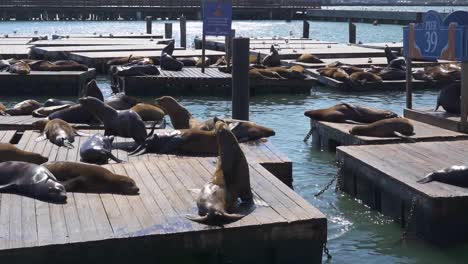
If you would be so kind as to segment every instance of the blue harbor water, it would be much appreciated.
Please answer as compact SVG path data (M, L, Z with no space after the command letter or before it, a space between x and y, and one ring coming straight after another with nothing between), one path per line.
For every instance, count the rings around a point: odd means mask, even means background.
M401 114L405 103L404 92L345 93L321 87L317 87L311 94L259 96L251 98L250 111L252 120L275 129L277 134L272 140L275 145L294 162L294 187L297 192L328 216L328 247L333 256L332 263L468 263L468 245L443 250L429 245L417 239L410 239L403 244L398 243L402 231L399 226L390 219L372 210L346 194L330 190L318 198L313 196L337 174L333 153L325 152L312 149L311 144L302 141L309 130L309 120L302 115L305 110L330 106L340 102L358 103L394 111ZM73 22L0 22L0 34L11 34L14 30L19 34L31 34L36 30L41 34L55 34L130 33L138 33L143 31L145 26L144 22ZM290 36L300 36L302 29L302 22L264 21L237 21L232 24L239 36ZM180 97L179 99L196 117L201 119L217 116L229 116L231 107L230 99L211 97ZM358 40L366 42L402 41L402 27L395 25L386 25L376 26L358 23ZM347 23L311 22L311 36L315 39L345 42L347 38ZM414 102L417 107L431 108L435 106L437 90L414 93ZM189 21L187 26L189 41L201 33L201 23ZM99 76L99 84L107 97L111 93L109 79L105 76ZM25 98L4 97L0 95L0 102L10 105ZM154 24L154 32L163 34L163 21ZM178 26L174 25L174 37L178 39ZM143 98L150 101L155 98Z

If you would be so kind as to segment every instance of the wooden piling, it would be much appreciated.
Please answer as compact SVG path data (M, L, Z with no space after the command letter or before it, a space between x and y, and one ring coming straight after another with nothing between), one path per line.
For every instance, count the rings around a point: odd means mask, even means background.
M406 104L406 108L408 109L412 109L412 91L413 85L412 78L413 80L412 73L412 59L409 57L407 57L406 60Z
M180 46L184 48L188 47L187 46L186 26L186 18L183 14L180 18Z
M310 25L308 21L306 20L304 20L303 23L303 38L308 39L309 39L309 35Z
M355 45L356 41L356 26L350 19L349 22L349 43L354 43Z
M232 116L234 119L249 120L249 79L248 75L249 69L249 52L250 38L233 38L233 54L232 77Z
M225 37L225 43L226 61L229 66L231 61L232 55L232 41L235 36L235 30L233 29L231 29L231 35Z
M150 16L146 16L145 21L146 19L146 33L148 34L152 34L152 17Z
M172 39L172 23L165 23L165 38L168 39Z

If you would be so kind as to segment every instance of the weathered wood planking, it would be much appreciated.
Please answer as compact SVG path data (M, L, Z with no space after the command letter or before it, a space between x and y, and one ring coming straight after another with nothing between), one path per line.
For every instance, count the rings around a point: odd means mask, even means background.
M269 140L260 140L253 142L241 143L241 147L246 155L247 160L251 163L259 163L263 166L287 185L292 187L293 178L292 177L292 162L273 146ZM169 160L180 158L182 156L176 155L166 155L149 153L141 156L129 156L127 153L135 148L133 140L128 138L115 137L114 144L113 154L121 160L132 162L138 160L151 160L155 158L163 157ZM24 132L23 136L19 143L20 145L37 144L33 141L40 135L37 131L31 131L29 130ZM76 137L76 142L73 143L78 152L81 147L81 144L89 137L97 133L104 134L104 130L87 130L86 132L90 136ZM204 154L200 154L199 157L206 158L211 161L215 161L215 157ZM80 161L80 155L71 157L66 159L70 161ZM47 141L46 145L54 145ZM55 158L51 156L51 160L55 160Z
M421 109L404 109L404 115L405 117L435 126L450 130L464 133L468 133L468 127L464 127L460 120L460 115L447 113L443 110L436 111L429 109L419 110Z
M279 55L282 60L291 59L296 59L302 54L308 53L316 55L319 59L332 58L354 58L363 57L367 58L372 57L384 57L385 55L384 51L382 50L366 48L347 45L341 44L332 44L328 45L320 45L321 48L303 49L284 49L278 50ZM255 55L259 53L262 58L270 54L269 48L267 49L262 49L250 50L251 55Z
M360 47L370 48L377 49L384 49L387 47L388 47L393 51L401 52L403 47L403 42L385 42L381 43L367 43L355 44L351 44Z
M358 67L369 68L373 65L376 66L384 67L388 65L387 58L385 57L372 57L370 58L339 58L321 59L324 63L308 63L298 62L295 60L282 60L282 65L289 66L299 65L308 68L312 68L312 69L325 67L330 64L338 61L344 64L351 65ZM441 64L438 62L432 62L412 61L412 66L416 67L435 66Z
M35 53L41 56L53 56L61 52L105 52L128 51L142 51L161 50L168 45L160 44L153 44L151 45L112 45L108 46L104 45L90 46L63 46L41 47L37 47L33 49ZM176 47L175 50L180 50L183 48Z
M457 141L455 142L429 142L409 144L397 144L362 146L354 146L338 147L337 152L337 158L340 164L340 188L346 192L361 200L366 204L401 223L402 227L409 225L409 231L414 232L428 241L441 245L446 245L467 242L468 228L468 216L465 212L468 204L468 189L436 182L425 184L420 184L416 182L430 172L455 165L468 165L468 156L464 155L468 146L468 141ZM414 201L414 213L408 223L409 210L412 206Z
M111 39L115 38L134 39L149 39L153 38L158 39L162 39L163 35L154 34L138 33L132 34L134 33L122 34L99 34L95 33L97 34L92 34L88 35L84 34L78 34L56 35L52 36L56 38L73 38L71 39L78 38L96 38L101 39L101 38L105 39L109 38Z
M0 38L0 44L1 46L6 45L26 45L30 43L32 39L22 38Z
M0 92L4 95L29 95L52 96L79 96L84 94L84 90L88 81L96 76L96 71L92 67L87 71L32 71L26 75L20 75L7 72L0 72Z
M17 131L13 130L1 130L0 133L0 142L3 143L11 143L13 139L17 133Z
M112 45L142 45L161 44L165 44L169 40L161 39L145 39L123 38L61 38L63 39L47 40L39 40L32 43L37 47L58 46L84 46L107 45L105 46Z
M189 221L185 216L196 213L195 194L190 190L202 187L209 180L215 169L212 163L194 158L186 158L172 161L161 158L155 162L139 161L131 163L108 165L107 168L116 173L128 176L135 180L140 189L140 194L136 196L128 196L105 194L91 194L69 193L67 204L63 205L50 204L10 194L1 194L0 227L0 254L2 260L19 263L38 256L38 261L47 259L47 263L61 263L78 258L82 261L95 260L99 257L111 260L115 254L108 255L99 252L111 250L118 251L122 250L128 254L116 256L117 263L124 263L139 257L179 256L185 252L209 254L243 263L258 257L257 263L302 263L305 258L311 263L321 263L323 245L326 241L327 225L325 216L301 197L285 186L258 164L250 166L251 185L256 202L255 209L239 221L220 227L210 227ZM76 148L59 153L59 158L76 154ZM254 251L247 257L240 253L244 250ZM212 254L218 248L223 248L223 252Z
M200 68L190 67L186 67L179 71L165 71L161 70L161 75L155 76L134 76L120 77L115 82L121 91L129 95L215 95L230 96L232 92L232 78L231 74L221 72L216 68L206 68L203 75ZM316 79L310 78L303 80L297 80L281 79L277 80L269 79L251 79L249 83L250 87L250 95L282 93L310 93L310 89L316 84Z
M350 129L357 125L355 124L327 122L311 120L311 128L313 132L312 136L313 144L316 147L324 149L334 150L337 146L356 145L392 144L395 143L414 143L407 139L396 137L377 137L357 136L349 133ZM468 140L468 135L448 130L433 126L420 122L412 120L415 135L409 137L412 141L419 142L451 141L460 140Z
M33 45L4 45L0 44L0 56L4 59L16 58L17 59L24 59L28 58L29 51L32 46Z

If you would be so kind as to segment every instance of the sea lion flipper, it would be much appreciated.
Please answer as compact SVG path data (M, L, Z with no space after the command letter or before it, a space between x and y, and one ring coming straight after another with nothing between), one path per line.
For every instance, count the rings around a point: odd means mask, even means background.
M46 134L42 134L36 138L35 141L38 142L43 141L47 139L47 135Z
M209 217L208 214L204 216L199 216L188 214L187 213L186 218L189 220L199 223L205 224L208 220Z
M108 157L118 163L122 163L123 161L114 156L112 152L108 152Z
M140 152L141 151L146 150L146 148L144 144L140 144L142 145L136 146L138 147L127 155L134 155Z
M433 173L431 173L427 175L423 178L416 181L417 182L421 184L423 184L428 183L433 181L432 177Z
M400 132L395 131L392 133L396 136L394 137L397 137L407 140L412 143L416 143L417 141L413 139L406 135L401 134ZM413 134L414 136L414 133Z
M73 149L74 147L74 146L70 141L66 140L63 141L63 146L68 147L66 148Z
M75 130L75 134L78 136L87 137L92 136L88 133L82 132L78 130Z

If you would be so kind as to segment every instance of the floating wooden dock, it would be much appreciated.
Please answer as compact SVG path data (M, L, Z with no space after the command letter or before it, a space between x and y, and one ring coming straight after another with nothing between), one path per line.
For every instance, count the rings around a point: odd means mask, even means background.
M62 34L52 36L53 39L66 38L64 39L70 38L74 39L75 38L109 38L113 39L111 38L138 39L162 39L164 35L152 34L141 33L115 34L101 34L95 33L97 34L76 34L60 35Z
M47 40L39 40L32 43L37 47L56 46L90 46L103 45L107 46L112 45L139 45L162 44L167 44L169 40L165 39L145 39L123 38L61 38L63 39Z
M28 58L29 51L32 46L33 45L0 45L0 54L1 58L6 59L14 58L17 59L24 59Z
M369 58L339 58L321 59L324 63L308 63L298 62L294 59L295 60L282 60L282 65L286 66L290 66L299 65L305 68L309 68L314 69L325 67L331 63L340 62L344 64L359 67L365 68L369 68L373 65L375 66L386 67L388 64L386 57L373 57ZM412 66L416 67L435 66L441 64L438 62L432 62L412 61Z
M401 52L403 47L403 42L384 42L380 43L368 43L352 44L361 47L376 49L380 49L384 50L387 47L389 47L392 51Z
M461 122L460 115L447 113L443 110L435 111L432 109L419 110L417 109L404 109L404 117L415 120L429 124L435 126L450 130L464 133L468 133L468 127L465 127Z
M25 75L12 74L8 72L0 72L0 93L3 95L28 95L51 96L78 96L82 95L88 81L96 76L95 69L92 68L87 71L31 71L29 74Z
M328 45L321 45L316 48L308 49L284 49L278 50L279 55L282 60L293 59L297 59L300 55L305 54L313 54L321 59L330 58L359 58L380 57L384 57L385 55L383 50L366 48L342 44L332 44ZM251 55L256 55L259 53L262 58L270 54L270 48L266 49L262 49L250 50Z
M185 67L180 71L161 71L161 74L156 76L135 76L119 77L117 82L120 91L130 95L210 95L230 96L232 92L232 78L231 74L221 72L216 68L206 68L205 73L201 73L201 69L193 67ZM261 79L250 79L250 95L262 94L285 93L310 93L310 90L317 81L313 78L309 78L304 80L289 80L281 79L277 80Z
M409 230L410 234L415 233L433 243L444 246L468 241L468 216L465 212L468 201L468 189L437 182L422 184L416 182L430 172L455 165L468 165L468 155L463 155L468 147L468 141L457 141L455 142L429 142L409 144L398 144L363 146L354 146L338 147L337 152L337 158L340 164L339 188L360 200L365 204L387 216L391 217Z
M0 38L0 45L25 45L29 44L32 40L33 39L21 38Z
M398 137L376 137L358 136L350 134L349 132L356 124L326 122L322 121L311 120L312 138L314 147L334 151L338 146L357 145L371 145L382 144L405 143L413 143L406 139ZM430 125L421 122L410 120L414 127L414 131L415 135L409 137L412 141L419 142L451 141L460 140L468 140L468 135L448 130Z

